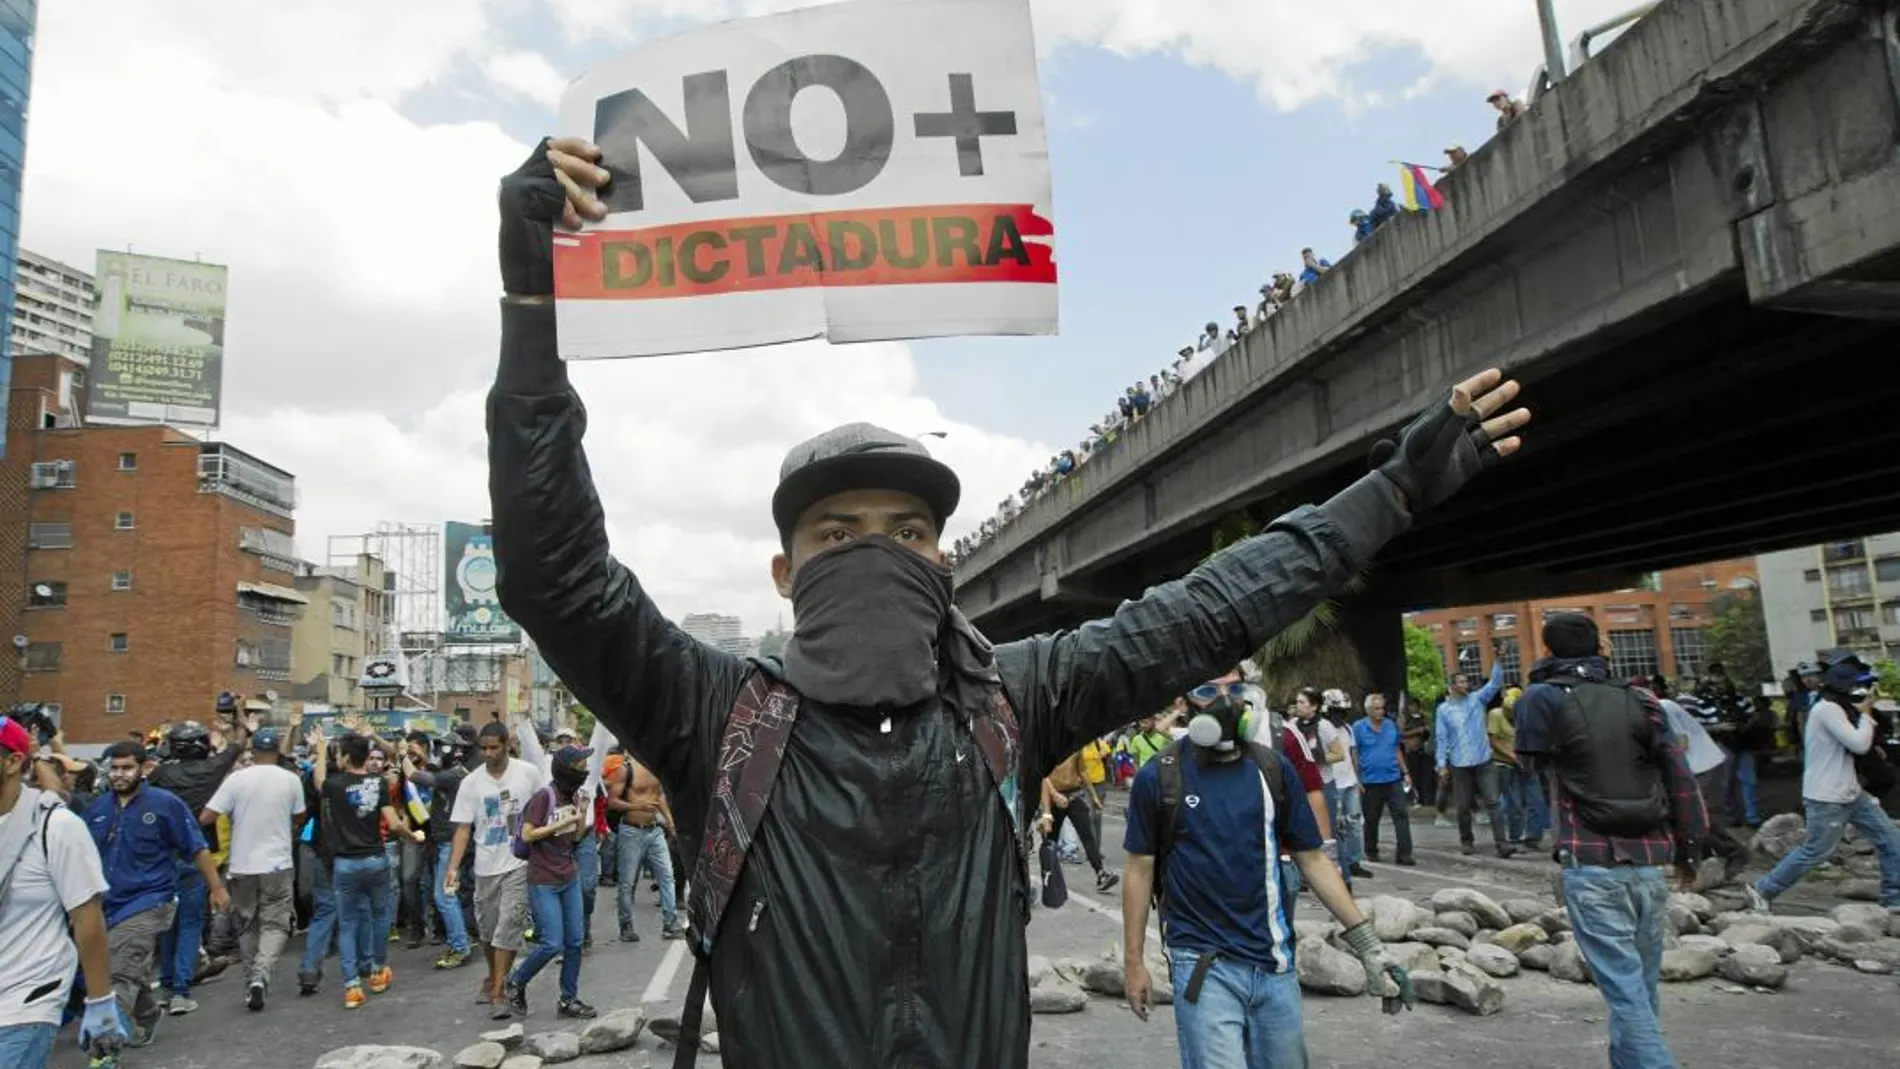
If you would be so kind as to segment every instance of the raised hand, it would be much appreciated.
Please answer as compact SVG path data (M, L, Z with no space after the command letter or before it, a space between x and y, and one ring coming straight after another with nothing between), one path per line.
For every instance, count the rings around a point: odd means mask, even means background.
M598 221L606 216L606 207L597 194L609 182L609 173L598 165L601 154L597 146L578 138L543 139L520 168L502 179L498 196L500 212L499 258L504 292L519 296L549 295L553 293L552 228L557 221L567 230L580 230L584 220Z
M1414 513L1435 507L1491 465L1516 452L1523 444L1517 433L1532 419L1528 408L1509 408L1520 392L1520 386L1493 367L1454 386L1447 404L1427 411L1405 427L1396 441L1387 439L1374 444L1371 456L1372 467L1396 483Z

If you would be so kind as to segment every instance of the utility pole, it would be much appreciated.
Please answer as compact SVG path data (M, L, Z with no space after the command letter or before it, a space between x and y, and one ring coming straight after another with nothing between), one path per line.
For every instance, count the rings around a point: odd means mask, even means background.
M1561 82L1566 76L1564 55L1554 7L1556 0L1537 0L1538 13L1545 54L1546 77L1553 86Z

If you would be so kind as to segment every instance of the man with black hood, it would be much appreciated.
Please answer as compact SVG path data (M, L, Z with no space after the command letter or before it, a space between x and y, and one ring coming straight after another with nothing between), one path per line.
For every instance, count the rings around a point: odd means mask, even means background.
M660 779L674 805L693 878L690 945L700 960L686 1004L691 1015L709 982L726 1066L742 1069L881 1064L966 1069L1020 1069L1028 1063L1030 1021L1024 926L1028 897L1021 836L1031 786L1083 743L1228 668L1342 586L1389 540L1499 457L1515 450L1529 412L1506 409L1518 390L1493 369L1469 379L1374 455L1376 469L1318 508L1301 508L1097 623L993 648L952 605L952 575L938 543L961 492L956 475L915 441L864 423L838 427L792 449L771 504L783 551L770 561L774 586L793 602L796 625L783 659L751 663L699 643L662 615L631 570L610 555L604 517L581 445L587 417L557 355L550 225L576 228L607 213L596 193L609 179L596 147L574 139L544 143L501 185L502 357L488 407L492 498L500 599L583 703ZM679 1047L690 1058L692 1020Z
M234 694L225 691L216 698L215 711L222 727L224 749L216 750L210 730L193 719L174 725L167 734L165 756L147 778L149 784L177 795L195 815L203 810L237 764L249 740L250 724L240 711ZM170 1015L179 1016L195 1011L198 1005L190 995L209 918L206 887L191 864L181 861L178 866L178 901L172 929L162 944L160 975L168 993L162 999ZM220 847L216 823L205 826L208 848L216 855Z

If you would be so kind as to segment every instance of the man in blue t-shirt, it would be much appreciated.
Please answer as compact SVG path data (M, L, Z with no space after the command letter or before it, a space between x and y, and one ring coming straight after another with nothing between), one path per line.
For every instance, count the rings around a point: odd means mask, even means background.
M1301 998L1294 962L1293 889L1281 878L1278 856L1287 850L1320 900L1346 928L1343 938L1365 967L1369 993L1385 998L1388 1013L1410 1003L1410 983L1403 969L1382 963L1379 941L1353 900L1337 867L1325 856L1315 815L1303 792L1285 787L1299 782L1291 763L1275 752L1259 750L1260 759L1278 761L1280 787L1275 791L1249 751L1241 704L1223 694L1198 708L1185 738L1142 769L1132 787L1125 844L1124 902L1125 984L1132 1011L1146 1020L1151 982L1144 958L1147 924L1166 817L1161 806L1163 764L1172 757L1180 770L1180 797L1174 803L1173 833L1160 874L1163 933L1173 991L1178 1041L1184 1069L1305 1069Z
M1364 841L1367 859L1381 861L1379 848L1380 826L1383 815L1390 810L1397 837L1397 863L1402 866L1416 866L1409 816L1409 794L1413 785L1401 752L1401 732L1397 724L1386 716L1385 695L1374 693L1364 699L1366 717L1355 722L1351 728L1359 759L1359 774L1363 783Z

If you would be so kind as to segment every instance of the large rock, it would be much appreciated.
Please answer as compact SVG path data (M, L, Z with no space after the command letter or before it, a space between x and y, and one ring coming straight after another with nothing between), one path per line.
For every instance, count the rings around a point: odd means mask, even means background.
M1567 911L1561 907L1547 910L1536 918L1535 922L1553 937L1561 933L1568 932L1571 927Z
M1540 944L1527 947L1517 955L1519 962L1525 968L1548 973L1552 961L1557 953L1557 947L1547 944Z
M1732 947L1738 948L1753 945L1764 946L1776 952L1779 961L1786 965L1799 960L1803 952L1803 944L1792 929L1777 926L1758 924L1735 924L1723 929L1721 939Z
M504 1060L498 1069L542 1069L543 1061L540 1057L530 1054L515 1054Z
M1551 907L1547 904L1538 900L1524 898L1505 899L1501 904L1515 925L1532 921Z
M1409 900L1390 895L1379 895L1368 901L1367 917L1373 922L1375 932L1382 941L1389 943L1403 941L1411 930L1429 923L1431 919L1430 913Z
M1435 927L1424 927L1412 931L1410 938L1414 941L1435 946L1448 946L1462 949L1470 946L1470 940L1464 935L1449 928Z
M1041 983L1052 974L1053 966L1049 958L1042 955L1030 955L1027 961L1027 973L1028 985L1033 988Z
M1549 943L1549 935L1542 927L1534 923L1522 923L1514 925L1501 931L1492 939L1492 943L1514 954L1522 954L1528 947Z
M1092 962L1083 969L1078 979L1079 985L1085 992L1118 998L1126 996L1124 967L1118 963L1107 961ZM1155 981L1151 975L1151 988Z
M573 1032L555 1031L535 1034L528 1036L523 1046L524 1052L540 1057L546 1064L555 1064L575 1060L581 1053L579 1036Z
M1685 982L1704 978L1714 973L1718 955L1706 950L1682 947L1663 951L1661 964L1661 979L1668 982Z
M1556 979L1574 983L1593 983L1593 977L1590 969L1575 942L1565 942L1556 946L1549 963L1548 971L1550 976Z
M1403 967L1409 972L1438 968L1439 960L1435 949L1426 943L1408 942L1387 943L1382 946L1382 960L1389 964L1395 964Z
M612 1011L600 1016L585 1027L579 1036L579 1051L584 1054L608 1053L631 1047L645 1027L646 1021L644 1012L636 1007Z
M1478 891L1468 888L1447 888L1434 893L1431 899L1431 908L1438 913L1458 911L1467 913L1474 917L1481 926L1500 930L1510 926L1512 920L1508 912L1494 900Z
M1473 1015L1484 1016L1494 1015L1503 1009L1505 994L1503 987L1489 977L1468 965L1448 965L1443 971L1427 971L1414 975L1412 979L1417 995L1422 1001L1453 1006Z
M1802 815L1787 813L1770 817L1754 835L1751 845L1752 853L1758 861L1769 866L1777 863L1806 839L1806 830Z
M1682 906L1692 912L1700 922L1706 922L1712 919L1718 911L1710 900L1701 894L1681 892L1670 893L1668 900L1670 904Z
M1838 893L1842 898L1858 902L1877 902L1880 897L1881 880L1874 877L1860 877L1843 880L1838 888Z
M1706 934L1692 934L1679 937L1678 945L1682 948L1704 950L1714 954L1719 958L1730 954L1733 948L1722 937Z
M1366 975L1359 959L1322 941L1306 939L1298 942L1295 957L1298 976L1302 988L1316 993L1348 996L1363 995L1366 990Z
M1827 917L1792 916L1746 912L1719 913L1710 926L1715 932L1723 933L1736 924L1769 926L1789 931L1800 944L1804 953L1813 953L1821 941L1836 934L1840 927L1839 922Z
M1515 975L1520 971L1520 964L1516 956L1509 951L1495 944L1478 944L1471 947L1466 953L1466 961L1491 977L1505 978Z
M1900 910L1891 910L1890 914L1887 933L1890 937L1900 938Z
M504 1028L484 1032L480 1034L481 1041L497 1043L511 1051L518 1049L525 1040L525 1027L520 1023L513 1023Z
M1786 980L1789 971L1774 948L1757 944L1748 944L1737 947L1716 965L1718 975L1732 982L1753 986L1780 989Z
M1058 1014L1079 1012L1087 1006L1088 996L1081 988L1065 981L1050 980L1030 990L1032 1014Z
M1868 942L1850 942L1831 937L1822 940L1813 948L1813 952L1846 964L1857 964L1863 961L1881 962L1891 969L1900 970L1900 940L1884 938Z
M1889 918L1887 910L1878 905L1855 902L1849 902L1836 907L1831 913L1831 918L1840 925L1835 937L1843 942L1867 942L1884 937Z
M1449 929L1458 932L1469 939L1476 936L1480 929L1476 920L1471 914L1461 911L1450 911L1436 915L1430 926Z
M1317 940L1326 942L1342 932L1342 926L1335 922L1304 918L1295 918L1294 923L1295 934L1298 941Z
M320 1056L313 1069L447 1069L448 1061L438 1052L425 1048L366 1044L349 1046L332 1050Z
M457 1069L497 1069L506 1058L508 1053L502 1045L494 1042L482 1041L465 1048L455 1055L453 1061Z
M1703 930L1699 919L1690 907L1671 900L1666 907L1671 930L1678 934L1697 934Z

